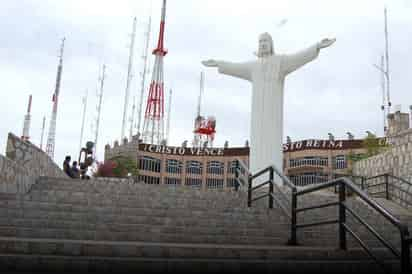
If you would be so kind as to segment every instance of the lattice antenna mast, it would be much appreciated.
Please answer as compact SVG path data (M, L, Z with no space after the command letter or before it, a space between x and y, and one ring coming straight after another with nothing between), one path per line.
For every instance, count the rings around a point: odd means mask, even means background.
M194 133L193 146L196 147L200 147L201 145L201 134L198 133L197 130L200 126L201 120L202 122L201 110L201 106L202 96L204 92L204 73L205 72L201 71L200 76L200 84L198 100L196 117L195 118Z
M201 116L201 106L202 96L204 92L204 73L205 72L201 71L200 78L200 85L198 101L197 111L197 115L198 117Z
M386 81L387 101L388 107L388 113L390 113L391 109L390 90L390 79L389 60L389 51L388 32L387 15L387 11L386 6L384 10L385 28L384 30L385 34L385 60L386 65L385 69Z
M83 137L85 122L86 113L87 105L88 94L88 90L86 90L85 94L82 99L83 110L82 117L82 122L80 135L79 146L79 151L81 150L82 146Z
M155 61L153 69L152 79L150 85L146 108L143 130L143 142L160 145L164 138L164 90L163 67L163 60L167 52L164 48L164 32L165 26L166 4L166 0L163 0L162 12L160 26L157 48L152 51L153 55L155 55Z
M147 30L145 33L145 45L143 49L142 60L143 58L143 69L141 73L140 94L139 104L138 115L137 126L136 126L138 134L140 137L142 131L141 126L142 117L143 109L143 103L144 93L146 86L146 77L148 70L148 54L150 38L151 28L151 16L150 16Z
M43 119L41 133L40 144L40 148L42 151L43 147L43 141L45 129L45 124L46 118L44 115Z
M130 46L129 51L128 70L127 75L127 79L125 92L125 96L123 114L121 133L120 139L121 141L125 137L125 133L127 120L127 116L130 92L131 81L133 77L132 72L133 67L134 47L136 32L136 26L137 20L134 16L131 38Z
M31 114L32 96L33 95L29 95L29 99L27 111L26 115L24 117L24 122L22 134L21 139L25 141L28 141L30 138L29 132L30 130Z
M139 137L141 133L141 124L143 109L143 103L144 93L146 85L146 75L148 71L148 55L150 38L151 30L151 14L149 17L149 21L147 27L147 29L144 35L145 46L143 48L142 61L143 59L143 69L141 73L140 94L139 107L137 126L136 126Z
M106 65L104 63L102 69L102 74L100 77L100 89L98 95L97 115L96 122L95 130L94 147L95 148L94 151L95 155L94 156L96 155L98 141L99 127L100 122L101 110L103 94L104 86Z
M57 72L57 76L56 81L55 90L53 94L53 107L50 122L48 135L46 147L46 152L51 159L55 158L54 157L55 146L56 124L57 119L58 101L60 89L61 80L63 63L63 57L65 38L63 38L62 41L60 49L59 63Z
M172 90L171 88L169 92L168 109L167 119L166 136L166 144L168 144L170 131L171 112L172 100Z
M386 133L387 127L387 121L386 102L385 93L386 89L385 84L385 73L383 72L381 72L381 81L382 99L382 103L381 108L383 116L384 134ZM383 54L381 57L381 68L383 68L385 62Z

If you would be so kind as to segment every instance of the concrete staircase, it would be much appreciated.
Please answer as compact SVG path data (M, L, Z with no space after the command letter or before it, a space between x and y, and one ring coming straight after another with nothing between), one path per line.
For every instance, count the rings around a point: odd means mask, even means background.
M47 178L41 178L26 195L0 194L0 270L11 271L46 270L57 271L142 271L155 273L184 272L234 273L251 271L262 273L278 271L285 273L351 273L363 271L375 271L379 273L380 269L353 241L349 241L350 250L346 252L337 250L337 224L299 230L298 236L299 246L287 246L290 225L280 208L267 209L267 200L258 202L251 208L247 208L247 194L242 192L202 191L190 188L158 185L131 184L123 182L92 180L88 181ZM352 198L349 203L394 245L399 248L399 232L362 203ZM362 227L348 217L348 222L376 252L379 257L386 258L387 267L395 273L399 270L399 263ZM299 216L298 223L337 218L337 208L324 208ZM299 207L337 200L334 194L325 194L305 196L299 202ZM403 216L403 220L412 224L412 216Z

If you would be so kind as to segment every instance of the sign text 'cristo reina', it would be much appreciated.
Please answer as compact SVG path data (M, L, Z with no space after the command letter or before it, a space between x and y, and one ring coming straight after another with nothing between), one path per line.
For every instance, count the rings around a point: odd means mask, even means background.
M326 140L308 139L310 140L305 140L289 143L283 145L283 152L289 152L302 150L313 149L329 149L333 150L348 149L355 149L364 147L363 140ZM384 145L386 142L386 138L378 138L379 145Z

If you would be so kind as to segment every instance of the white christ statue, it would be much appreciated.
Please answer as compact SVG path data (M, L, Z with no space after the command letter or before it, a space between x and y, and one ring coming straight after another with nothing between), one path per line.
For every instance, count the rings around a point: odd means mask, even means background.
M282 149L283 129L283 121L284 81L286 76L317 57L320 49L332 45L336 39L325 39L306 49L296 53L288 55L284 54L275 54L272 39L269 33L264 33L259 36L258 60L240 63L235 63L211 59L206 61L202 61L202 64L209 67L217 67L219 72L228 75L250 81L252 85L251 130L250 139L250 154L249 158L250 166L250 171L254 173L271 165L275 165L279 170L283 171L283 153Z

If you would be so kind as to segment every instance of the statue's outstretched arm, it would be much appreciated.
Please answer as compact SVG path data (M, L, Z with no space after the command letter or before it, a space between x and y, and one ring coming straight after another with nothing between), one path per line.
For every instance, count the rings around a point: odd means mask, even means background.
M337 39L323 39L323 40L308 48L294 54L287 55L283 55L281 63L281 69L284 74L285 75L294 71L313 60L318 56L320 49L328 47L332 45Z
M228 75L246 80L251 81L252 79L252 68L253 64L252 62L240 63L235 63L217 60L212 59L208 59L210 60L202 61L202 64L208 67L217 67L219 72L220 73Z

